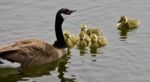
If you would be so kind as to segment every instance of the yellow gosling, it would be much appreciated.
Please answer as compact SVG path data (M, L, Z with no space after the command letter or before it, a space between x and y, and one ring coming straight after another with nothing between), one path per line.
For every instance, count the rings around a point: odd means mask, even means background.
M75 46L77 41L76 37L73 36L70 32L66 31L64 33L64 38L66 42L68 49L69 52L71 48Z
M84 49L89 46L90 41L85 37L85 34L82 30L79 34L79 38L77 42L77 47L80 49Z
M92 53L96 53L98 48L101 46L98 44L97 35L95 34L91 34L90 38L91 37L90 47L89 45L90 49L91 54Z
M84 32L85 38L89 41L90 41L90 37L88 36L87 31L88 28L86 24L82 24L80 25L81 31L82 32Z
M121 16L119 21L118 22L117 26L119 30L120 29L125 28L130 29L134 29L140 26L140 24L141 24L139 20L127 17L128 16Z
M98 44L98 36L95 34L91 34L91 37L90 48L97 48L101 46Z

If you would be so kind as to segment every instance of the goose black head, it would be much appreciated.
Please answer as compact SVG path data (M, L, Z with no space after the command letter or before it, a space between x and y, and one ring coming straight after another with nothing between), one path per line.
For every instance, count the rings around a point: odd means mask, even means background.
M77 10L70 10L66 8L61 8L57 13L57 17L60 17L64 19L70 15Z

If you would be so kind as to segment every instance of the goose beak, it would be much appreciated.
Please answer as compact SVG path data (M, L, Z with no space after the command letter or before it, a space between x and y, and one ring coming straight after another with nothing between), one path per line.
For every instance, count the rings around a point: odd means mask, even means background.
M71 14L76 11L78 10L70 10L70 14Z

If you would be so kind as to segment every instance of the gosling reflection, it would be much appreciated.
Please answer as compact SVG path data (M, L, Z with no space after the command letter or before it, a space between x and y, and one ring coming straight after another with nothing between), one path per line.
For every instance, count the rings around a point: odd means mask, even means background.
M132 29L124 28L120 28L122 29L118 29L120 37L121 42L122 41L126 41L126 40L129 36L129 34L136 32L137 29Z
M128 34L129 30L128 28L121 28L119 29L118 29L120 34L120 38L123 42L124 41L128 38Z

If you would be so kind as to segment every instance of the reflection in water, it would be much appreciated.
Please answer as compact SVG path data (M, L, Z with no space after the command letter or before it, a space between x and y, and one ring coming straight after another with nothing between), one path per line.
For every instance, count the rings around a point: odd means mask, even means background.
M67 68L69 68L65 65L67 64L69 59L71 58L69 57L70 55L69 56L64 58L63 61L60 61L58 66L58 70L59 74L58 77L60 80L60 82L75 82L75 78L70 78L64 77L65 73L67 72Z
M117 30L121 31L120 32L120 38L123 42L124 41L127 39L128 35L129 29L125 27L123 27Z
M16 74L19 74L18 70L11 68L7 68L3 69L5 68L0 68L0 82L15 82L21 78L22 76Z
M93 56L95 59L97 55L102 55L104 52L100 49L102 48L100 48L96 50L96 54L95 52L93 53L91 53L92 58ZM94 62L97 60L92 60Z
M125 41L128 37L128 32L132 32L136 30L137 29L130 29L126 27L120 27L122 28L118 28L120 35L120 37L121 41Z
M0 69L0 82L10 82L25 81L29 79L23 79L26 77L36 77L46 75L51 75L51 71L57 70L56 69L58 66L58 70L59 74L58 77L61 81L62 82L67 82L65 81L70 82L75 82L75 78L66 78L64 77L64 73L67 72L66 68L67 70L66 63L67 65L69 58L70 60L70 56L68 53L67 55L63 57L63 58L57 61L50 63L38 66L30 67L26 68L12 69L5 69L7 68Z
M99 48L90 48L90 53L92 54L96 54L98 49Z
M91 55L91 57L96 58L98 54L99 55L100 55L104 53L102 49L104 47L99 47L101 48L90 48L82 49L78 49L80 53L80 56ZM96 59L92 60L94 62L97 60L94 60Z
M87 54L88 49L78 49L80 53L80 56L82 56L86 54Z

